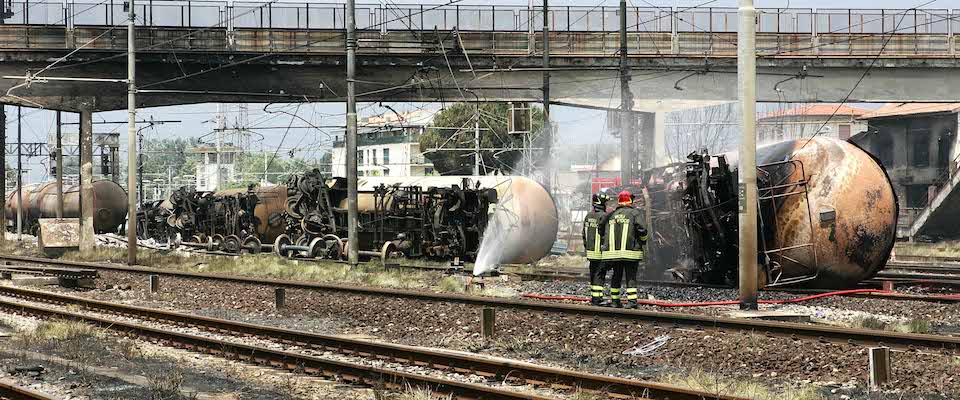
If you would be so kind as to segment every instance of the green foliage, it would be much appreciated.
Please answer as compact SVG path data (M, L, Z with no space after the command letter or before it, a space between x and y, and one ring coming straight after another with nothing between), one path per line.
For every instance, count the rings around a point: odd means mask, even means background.
M200 159L200 155L189 151L195 146L190 140L181 138L144 140L142 147L143 157L143 170L146 177L151 177L161 176L166 177L169 169L173 176L192 175L196 173L196 166Z
M508 135L509 104L505 103L488 103L478 104L457 103L442 110L435 118L431 125L419 139L420 147L428 159L433 162L435 170L441 175L467 175L472 174L475 156L471 150L426 152L428 149L449 148L475 148L474 129L478 107L480 118L480 128L485 130L481 131L481 148L522 148L524 144L523 135ZM481 170L481 174L493 173L498 170L507 173L512 173L519 163L522 155L518 149L504 151L482 151L482 163L486 168ZM543 130L543 113L541 108L532 107L533 130L532 137L536 137ZM439 127L459 129L436 129Z
M221 185L223 189L245 187L250 184L260 182L265 176L264 172L266 168L266 179L271 182L280 184L286 182L290 175L304 172L315 167L301 158L287 158L280 154L271 153L241 153L237 155L236 164L236 173L237 181L226 185Z

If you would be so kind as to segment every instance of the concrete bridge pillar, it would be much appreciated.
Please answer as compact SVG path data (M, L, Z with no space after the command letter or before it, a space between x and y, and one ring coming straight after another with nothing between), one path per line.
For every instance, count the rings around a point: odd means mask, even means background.
M637 112L640 121L638 146L639 150L639 162L641 170L649 169L655 165L656 155L655 143L656 125L656 113L652 112Z
M80 201L81 213L80 250L83 251L93 250L95 243L93 223L94 219L93 190L93 134L92 111L87 110L80 112L80 133L79 137L80 141L80 178L81 186Z
M662 111L655 112L654 123L653 146L652 150L653 152L652 157L653 163L650 167L655 167L664 165L668 163L665 138L666 117L667 113Z

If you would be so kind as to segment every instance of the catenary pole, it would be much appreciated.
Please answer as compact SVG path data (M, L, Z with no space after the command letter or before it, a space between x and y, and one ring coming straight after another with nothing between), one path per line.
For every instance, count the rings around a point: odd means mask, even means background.
M135 11L134 0L128 0L128 21L127 25L128 31L128 78L128 143L128 213L127 235L128 249L127 264L134 265L137 261L137 228L136 224L137 202L137 168L136 109L136 98L135 69L136 65L135 42Z
M753 0L740 0L739 13L738 54L738 74L742 120L742 135L739 154L739 273L740 309L754 310L758 308L757 212L756 127L756 83L755 10Z
M359 264L358 217L358 205L357 128L355 76L356 70L356 49L357 45L355 19L355 0L347 0L346 25L347 35L346 39L347 55L347 112L345 140L345 149L347 184L348 194L347 198L348 218L348 261L350 266L355 266Z

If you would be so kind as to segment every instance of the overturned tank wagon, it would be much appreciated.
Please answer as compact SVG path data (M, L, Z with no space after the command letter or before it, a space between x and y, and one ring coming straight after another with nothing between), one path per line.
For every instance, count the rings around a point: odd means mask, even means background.
M499 207L509 204L517 224L510 247L501 249L505 262L532 262L547 254L557 235L557 210L552 198L537 182L521 177L497 176L445 176L441 177L365 177L358 180L359 251L362 256L387 260L393 258L475 259L492 213ZM274 251L285 256L305 255L309 257L334 258L346 257L346 182L344 178L323 179L316 170L290 178L286 209L287 233L275 240Z
M813 138L788 141L759 147L757 152L759 217L758 258L765 286L798 286L824 288L850 287L873 276L885 265L895 240L898 206L890 181L883 167L867 153L851 143L831 138ZM733 285L737 278L738 205L737 186L737 160L735 154L710 155L690 154L688 162L645 172L644 182L651 193L653 232L649 246L648 275L665 274L681 280Z
M126 221L127 209L127 193L120 185L109 180L99 180L93 182L93 225L96 233L117 232L121 225ZM25 231L35 235L39 228L39 218L56 218L57 198L57 186L55 182L41 184L25 185L22 197L25 205L23 217L23 226ZM80 218L80 185L72 185L63 187L64 218ZM19 204L17 190L13 189L7 197L5 211L8 225L8 229L15 231L17 214Z
M265 243L270 243L283 232L283 211L287 190L285 186L252 186L247 188L230 189L214 192L199 192L187 187L182 187L173 192L167 200L144 204L138 214L138 223L145 229L140 233L142 237L213 250L225 251L235 253L242 252L259 253Z

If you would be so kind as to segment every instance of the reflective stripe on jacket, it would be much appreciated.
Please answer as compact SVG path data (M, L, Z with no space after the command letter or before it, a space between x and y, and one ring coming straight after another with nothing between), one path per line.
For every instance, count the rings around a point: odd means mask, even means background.
M644 219L643 213L630 205L622 205L611 212L601 221L600 234L604 239L604 243L602 247L602 254L603 260L621 261L638 261L643 259L643 246L647 239L647 232L642 223Z
M602 256L601 251L602 237L599 229L601 221L606 214L604 211L593 210L587 213L583 223L583 241L588 260L601 260Z

